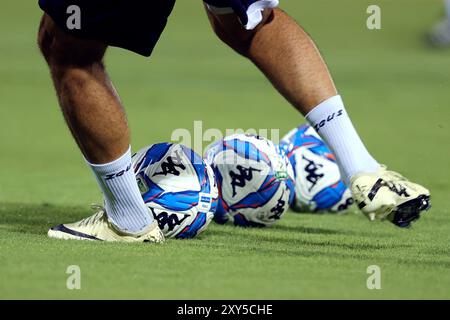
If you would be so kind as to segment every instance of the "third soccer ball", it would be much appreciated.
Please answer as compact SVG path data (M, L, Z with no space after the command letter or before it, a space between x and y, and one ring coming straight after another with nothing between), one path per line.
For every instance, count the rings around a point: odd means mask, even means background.
M295 176L295 199L292 204L292 210L299 212L338 212L343 211L353 204L353 200L350 191L341 179L340 172L335 157L314 129L308 125L304 125L290 131L281 141L280 146L287 155L293 167Z

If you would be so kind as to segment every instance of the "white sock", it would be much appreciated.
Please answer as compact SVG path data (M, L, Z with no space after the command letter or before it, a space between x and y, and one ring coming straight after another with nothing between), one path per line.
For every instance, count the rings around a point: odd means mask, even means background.
M380 166L376 160L370 155L360 138L353 125L345 109L344 104L339 95L328 99L320 104L305 116L308 121L316 130L336 156L344 181L348 184L352 176L364 172L376 172Z
M118 229L127 233L138 233L144 230L152 223L153 219L145 205L138 187L131 162L131 147L125 154L115 161L105 164L94 164L88 163L95 175L105 199L105 208L109 219Z

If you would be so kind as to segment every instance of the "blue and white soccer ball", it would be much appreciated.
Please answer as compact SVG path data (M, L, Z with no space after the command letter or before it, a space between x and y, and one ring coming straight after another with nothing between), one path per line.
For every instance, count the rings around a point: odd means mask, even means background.
M138 185L145 203L153 214L165 236L169 238L192 238L204 231L212 219L217 206L218 198L218 191L212 168L204 162L202 158L191 149L179 144L165 143L158 143L142 149L133 156L133 165Z
M308 125L304 125L290 131L281 141L280 146L284 151L288 157L294 170L295 178L295 198L291 206L294 211L301 212L337 212L344 211L354 203L352 196L350 191L341 179L341 175L335 157L331 151L312 127Z
M294 195L294 181L293 170L287 158L274 143L267 139L258 136L242 134L235 134L219 141L208 147L205 156L206 162L212 166L216 177L219 191L219 201L214 219L219 224L231 222L238 226L247 227L260 227L269 226L280 220L289 207Z

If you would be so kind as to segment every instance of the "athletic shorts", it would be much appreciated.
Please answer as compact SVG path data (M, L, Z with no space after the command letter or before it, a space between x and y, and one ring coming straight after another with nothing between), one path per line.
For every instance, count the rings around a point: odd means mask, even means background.
M70 34L76 37L101 41L108 45L123 48L137 53L144 56L150 56L164 29L174 6L176 0L39 0L39 5L55 22L61 28ZM254 28L261 22L263 9L277 7L279 0L204 0L209 10L216 14L236 13L243 25L249 30Z

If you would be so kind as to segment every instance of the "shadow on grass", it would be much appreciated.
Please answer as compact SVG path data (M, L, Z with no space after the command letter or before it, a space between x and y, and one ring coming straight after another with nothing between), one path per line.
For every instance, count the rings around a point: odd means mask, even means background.
M348 238L348 233L332 232L322 232L328 229L318 229L320 232L310 232L311 228L305 228L307 232L302 233L316 236L318 237L302 237L299 232L299 237L285 236L281 233L264 233L265 229L255 229L251 230L245 229L238 229L235 233L236 238L240 238L244 241L252 240L256 243L266 243L279 244L289 246L295 246L299 248L312 247L317 247L338 248L357 251L360 250L380 250L401 249L410 248L412 245L392 241L381 243L378 241L374 241L374 235L370 238L361 240L359 235L355 235L354 239ZM209 235L217 235L226 236L232 234L232 227L230 228L208 230ZM283 230L283 228L274 228L270 231ZM302 228L296 227L295 229L301 232Z
M224 245L238 251L256 251L270 255L282 256L325 257L336 259L371 259L375 258L379 261L394 262L401 264L424 266L439 266L450 268L450 262L446 259L413 259L407 255L403 257L397 256L396 253L411 249L412 245L396 241L395 237L390 241L376 242L377 235L370 235L372 239L361 239L361 233L344 230L337 230L296 226L279 226L270 229L270 233L260 229L247 230L228 226L211 228L201 236L202 240L196 243L199 248L204 247ZM0 229L21 233L45 236L48 228L61 223L76 221L91 214L89 206L63 206L43 203L42 204L0 203ZM208 239L211 235L229 239L224 243L223 239L217 243ZM282 231L298 232L299 236L286 236Z
M443 251L438 248L429 252L438 256L417 257L417 248L412 244L399 243L395 237L390 241L377 242L376 239L361 241L360 238L351 238L332 235L325 237L321 236L304 238L300 235L297 237L285 237L274 234L266 234L262 232L254 231L248 232L244 231L235 232L235 239L226 244L226 246L238 252L246 252L253 251L270 256L285 256L311 258L327 258L333 261L340 261L344 259L377 261L379 263L396 263L400 265L423 267L425 266L450 268L450 260L444 255L439 256L439 254ZM209 234L219 236L229 236L232 231L230 227L222 229L216 229L208 231ZM216 245L212 242L211 246Z
M14 227L16 231L27 233L41 234L46 232L48 228L61 223L70 223L86 217L93 213L89 210L89 206L63 206L46 203L38 204L4 203L0 203L0 224L6 225ZM353 235L351 231L336 230L320 228L315 228L299 226L276 225L269 230L275 230L305 234L332 235ZM225 229L221 230L229 234L231 230ZM363 234L354 234L361 236Z
M27 233L45 235L50 227L58 224L72 222L76 221L90 214L89 207L66 206L62 206L44 203L42 204L31 204L9 203L0 203L0 225L5 227L9 230L22 233Z
M345 231L329 229L319 228L315 228L299 226L277 225L273 227L274 230L278 230L283 231L300 233L307 234L329 235L340 235L347 234Z

